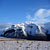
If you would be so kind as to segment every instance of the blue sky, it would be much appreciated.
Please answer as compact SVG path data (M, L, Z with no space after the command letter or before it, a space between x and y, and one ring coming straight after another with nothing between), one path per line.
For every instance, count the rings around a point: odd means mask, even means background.
M44 22L47 21L50 22L49 18L50 19L50 15L47 15L50 14L50 0L0 0L0 23L5 23L6 25L8 23L16 24L16 23L25 22L25 21L32 21L37 23L37 20L38 22L41 20L41 17L42 17L42 19ZM45 13L43 14L43 13ZM47 13L49 13L47 14ZM40 18L40 20L39 19ZM40 12L40 13L39 12ZM45 15L46 14L46 15ZM41 16L40 15L41 15ZM39 16L40 16L40 17ZM46 17L45 17L46 16ZM45 19L44 19L45 18Z

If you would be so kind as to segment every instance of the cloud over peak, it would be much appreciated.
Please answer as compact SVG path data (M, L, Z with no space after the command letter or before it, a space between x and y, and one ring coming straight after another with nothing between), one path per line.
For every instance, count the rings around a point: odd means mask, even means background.
M40 9L35 12L33 17L30 16L32 15L28 15L26 16L27 18L28 19L36 23L43 23L50 22L50 9Z

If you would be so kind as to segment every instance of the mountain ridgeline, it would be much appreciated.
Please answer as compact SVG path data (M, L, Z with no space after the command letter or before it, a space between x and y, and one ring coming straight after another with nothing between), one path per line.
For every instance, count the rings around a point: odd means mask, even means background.
M50 40L50 32L49 28L50 30L50 25L48 23L46 24L37 25L32 22L27 22L18 24L10 25L0 25L0 36L9 38L13 38L24 39L37 40ZM2 27L1 28L1 26L2 26Z

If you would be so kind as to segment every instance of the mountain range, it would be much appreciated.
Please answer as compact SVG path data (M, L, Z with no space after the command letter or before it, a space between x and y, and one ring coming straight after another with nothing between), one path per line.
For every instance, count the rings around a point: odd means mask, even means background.
M15 35L18 35L20 33L20 35L24 35L25 37L29 35L29 37L35 36L33 37L37 36L35 37L43 37L43 35L46 39L46 33L49 34L50 34L50 22L42 24L38 24L40 25L37 24L37 25L33 23L34 22L26 22L18 24L11 25L13 24L0 24L0 35L5 33L6 31L9 32L10 32L11 29L11 32L13 28L15 31L15 33L13 32L7 35L11 36L9 35L13 36L16 32L19 33ZM22 27L22 31L20 31L21 29ZM23 30L23 33L20 32L22 32Z

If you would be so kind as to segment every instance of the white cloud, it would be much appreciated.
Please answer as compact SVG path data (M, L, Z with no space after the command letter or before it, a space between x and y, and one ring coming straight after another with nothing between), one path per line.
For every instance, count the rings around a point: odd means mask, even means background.
M28 17L26 18L36 23L41 23L50 22L50 18L49 20L50 16L50 9L46 10L48 9L41 9L37 10L34 14L34 17L30 17L32 16L30 15L25 16Z
M40 9L35 13L35 17L39 17L40 15L41 18L50 16L50 10L43 9Z
M28 19L32 18L31 15L28 14L26 17Z

